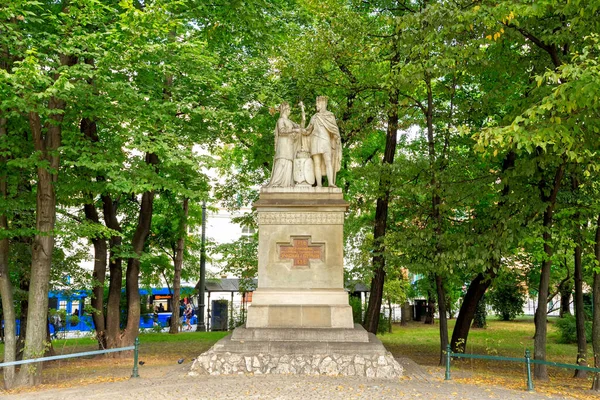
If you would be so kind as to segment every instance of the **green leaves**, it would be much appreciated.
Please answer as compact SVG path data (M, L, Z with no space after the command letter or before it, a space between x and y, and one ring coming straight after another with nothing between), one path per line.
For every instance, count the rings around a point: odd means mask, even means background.
M243 236L237 240L229 243L224 243L216 246L213 253L221 255L219 262L222 273L229 274L240 278L240 291L251 291L255 289L253 281L257 276L258 268L258 239L257 234L250 236Z

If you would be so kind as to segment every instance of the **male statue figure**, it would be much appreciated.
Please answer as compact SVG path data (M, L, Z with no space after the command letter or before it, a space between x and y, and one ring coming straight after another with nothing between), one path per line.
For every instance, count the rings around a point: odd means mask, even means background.
M316 100L316 107L317 113L313 115L308 126L303 132L304 135L310 135L310 153L314 163L315 179L318 187L322 186L322 176L328 176L328 187L335 187L336 173L341 169L341 140L339 131L334 114L327 110L327 96L319 96Z

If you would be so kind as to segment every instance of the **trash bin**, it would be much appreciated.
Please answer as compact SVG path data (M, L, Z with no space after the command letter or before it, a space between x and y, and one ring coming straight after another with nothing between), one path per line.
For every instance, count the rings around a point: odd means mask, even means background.
M427 300L415 300L414 303L414 321L424 321L427 314Z
M228 331L228 300L212 300L211 327L211 331Z

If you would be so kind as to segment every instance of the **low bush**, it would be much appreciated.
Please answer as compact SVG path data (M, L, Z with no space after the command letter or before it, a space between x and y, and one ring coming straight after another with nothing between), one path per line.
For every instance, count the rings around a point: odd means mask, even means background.
M361 324L363 323L363 319L362 302L360 298L351 296L349 299L349 303L352 309L353 321L355 323Z
M557 320L555 324L560 334L558 342L568 344L577 342L576 325L576 320L575 316L571 315L566 315L565 317ZM585 330L586 340L591 343L592 337L592 325L591 321L585 321Z
M523 314L523 308L526 302L526 289L520 284L523 280L520 271L516 270L505 269L499 273L498 277L494 281L488 297L490 304L499 318L505 321L513 320L519 315Z
M390 332L390 322L386 316L382 313L380 313L379 317L379 321L377 330L377 334L381 334L382 335Z

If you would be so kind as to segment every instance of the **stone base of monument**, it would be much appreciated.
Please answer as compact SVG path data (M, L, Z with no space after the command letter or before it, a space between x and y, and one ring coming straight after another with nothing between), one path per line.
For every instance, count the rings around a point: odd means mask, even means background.
M403 368L385 348L376 336L367 332L359 325L355 325L354 329L319 328L253 328L239 327L230 335L222 339L206 352L199 356L192 364L190 375L254 374L290 374L344 376L360 376L372 378L385 378L390 379L402 376Z
M258 289L254 291L252 305L248 309L246 328L339 328L352 329L354 325L352 318L352 309L348 303L348 293L343 289Z

